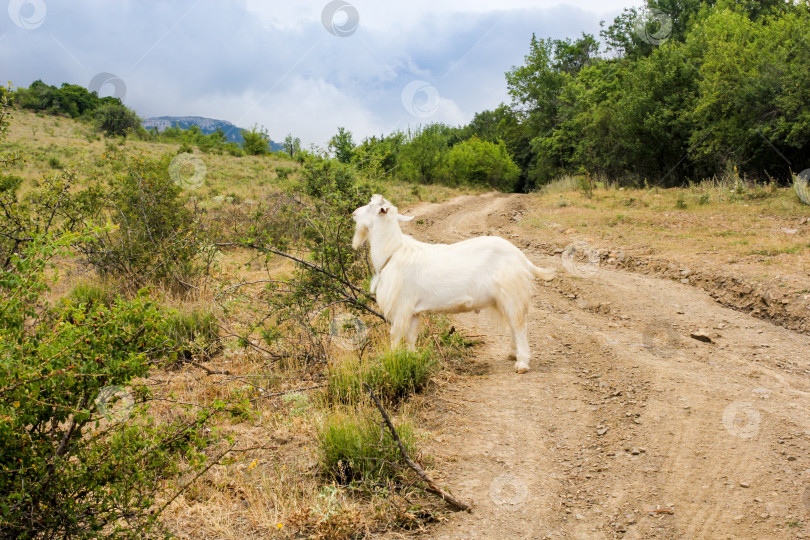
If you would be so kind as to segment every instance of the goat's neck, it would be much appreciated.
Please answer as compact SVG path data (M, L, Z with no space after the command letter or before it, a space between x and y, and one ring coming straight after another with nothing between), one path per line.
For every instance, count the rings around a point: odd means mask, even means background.
M370 231L369 238L370 252L371 260L375 270L375 273L379 273L394 253L402 246L405 236L402 232L397 222L392 223L384 223Z

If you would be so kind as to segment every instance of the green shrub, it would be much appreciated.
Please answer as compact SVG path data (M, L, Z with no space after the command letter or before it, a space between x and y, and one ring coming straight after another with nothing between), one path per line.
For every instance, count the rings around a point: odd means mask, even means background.
M118 136L125 136L132 130L138 128L141 124L135 112L120 104L116 103L109 103L100 106L95 109L94 116L97 129L109 137Z
M50 156L47 161L49 166L53 169L57 169L58 170L64 169L64 165L57 156Z
M427 184L443 183L446 177L446 155L455 136L453 129L446 125L437 123L423 127L407 134L407 141L398 149L399 171L398 175L406 181Z
M401 456L393 438L388 430L381 431L379 418L373 409L359 412L335 412L328 415L319 427L317 434L319 445L321 467L325 474L333 480L345 484L355 480L374 481L395 478L402 475L402 469L397 465L401 460ZM395 426L409 454L414 454L413 429L407 422Z
M287 179L294 171L294 169L290 167L278 166L275 170L278 178L281 180Z
M245 153L251 155L266 155L268 152L268 145L270 141L268 133L265 129L259 129L256 124L249 130L240 130L243 138L243 148Z
M235 143L227 143L223 145L224 150L230 155L234 157L242 157L246 155L244 149L239 146Z
M196 466L202 466L204 458L199 452L207 443L203 430L208 413L188 416L179 411L172 423L157 424L148 412L149 389L136 381L148 375L152 367L173 355L173 342L165 333L163 309L143 293L128 302L118 299L109 304L64 302L43 311L44 297L48 290L44 272L57 256L65 256L78 235L57 238L39 237L28 243L7 267L0 269L0 494L0 538L94 538L101 537L144 538L158 525L159 513L153 513L158 496L166 497L164 481L177 475L181 456Z
M124 158L113 156L114 166L121 169L121 173L109 181L107 190L94 194L102 213L96 217L96 221L111 220L118 229L114 231L103 231L96 236L95 241L82 247L87 260L103 275L111 275L128 281L137 288L150 283L159 283L176 290L186 290L207 272L213 255L201 224L193 212L185 206L182 189L169 175L169 166L172 156L166 155L158 159L142 157Z
M488 186L501 191L508 192L514 191L520 176L520 169L514 164L503 143L493 143L473 137L453 146L448 153L446 160L447 177L452 185Z

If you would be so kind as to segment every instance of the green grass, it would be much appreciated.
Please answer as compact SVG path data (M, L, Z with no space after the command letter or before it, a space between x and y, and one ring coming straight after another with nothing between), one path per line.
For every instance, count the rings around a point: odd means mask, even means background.
M422 390L441 364L432 349L424 348L417 352L400 349L395 349L384 352L362 363L359 359L351 357L338 358L330 365L327 386L327 398L332 402L352 404L361 402L365 397L364 382L369 384L379 398L387 403L397 403L411 395Z
M66 296L67 300L76 304L94 305L98 304L111 305L113 298L113 292L105 287L85 282L80 282L71 289Z
M387 429L382 432L379 415L372 408L359 411L336 411L327 415L317 430L320 464L323 472L330 478L343 484L356 480L376 481L395 478L401 475L402 468L398 464L402 459L392 435ZM408 421L395 426L409 454L413 453L415 448L413 430Z
M770 249L753 250L748 253L750 255L759 255L771 257L776 256L780 254L793 254L802 252L804 248L798 245L784 248Z
M199 355L208 355L214 350L219 342L217 319L211 311L192 307L182 307L166 319L167 333L176 343L181 357L187 359Z

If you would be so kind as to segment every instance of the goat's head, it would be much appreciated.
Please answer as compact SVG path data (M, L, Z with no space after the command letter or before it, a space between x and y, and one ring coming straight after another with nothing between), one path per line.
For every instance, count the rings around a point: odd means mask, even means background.
M378 194L374 194L368 204L358 208L353 212L352 216L356 224L355 233L352 242L353 249L358 249L365 243L372 228L379 226L383 223L394 223L398 221L410 221L414 216L402 216L398 214L398 209L382 196Z

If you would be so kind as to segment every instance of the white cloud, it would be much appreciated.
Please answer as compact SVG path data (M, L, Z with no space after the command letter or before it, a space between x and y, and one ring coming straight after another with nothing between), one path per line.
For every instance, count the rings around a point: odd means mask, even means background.
M255 123L265 126L276 140L291 132L307 143L325 144L341 125L351 130L356 140L431 120L463 125L477 112L509 100L503 73L523 61L532 31L541 37L577 37L581 32L598 33L600 19L612 20L625 3L617 0L548 1L504 0L498 3L470 0L390 2L352 1L361 20L356 32L348 37L333 36L321 25L321 13L327 1L279 2L252 0L228 4L213 0L192 0L157 3L48 0L48 15L42 27L27 32L4 20L0 25L0 63L3 77L25 87L38 77L50 84L69 82L86 86L97 72L112 72L127 82L127 103L143 116L196 115L229 120L245 128ZM413 80L423 80L436 88L440 99L436 112L424 119L408 113L401 100L402 90Z

